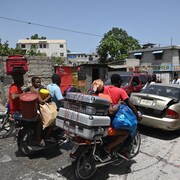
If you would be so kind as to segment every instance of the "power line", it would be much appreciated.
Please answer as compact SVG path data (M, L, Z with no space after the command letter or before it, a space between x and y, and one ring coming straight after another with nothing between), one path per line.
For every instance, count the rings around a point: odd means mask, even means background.
M2 19L13 21L22 23L26 24L39 26L42 27L54 29L59 30L71 32L81 34L92 36L103 37L102 35L99 35L86 32L77 31L63 28L56 27L42 24L31 22L29 22L21 20L15 19L5 17L1 17L0 15L1 20Z
M48 28L59 30L64 31L75 33L82 34L86 35L100 37L104 37L101 35L93 34L91 33L78 31L69 29L62 28L46 25L37 23L24 21L22 20L10 18L6 17L0 16L1 19L10 20L8 21L13 21L26 24L38 26ZM143 44L150 43L148 42L141 42L139 39L138 41L141 45ZM162 45L166 45L168 44L154 43L157 44Z

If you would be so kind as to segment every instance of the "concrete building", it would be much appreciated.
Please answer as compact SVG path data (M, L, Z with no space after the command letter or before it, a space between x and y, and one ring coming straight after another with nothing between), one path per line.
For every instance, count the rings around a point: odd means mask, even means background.
M25 50L29 50L34 46L42 53L46 53L47 56L50 57L54 56L59 57L67 57L67 45L65 40L55 40L39 39L20 39L16 45Z
M71 64L77 65L89 63L87 62L95 62L99 59L99 55L95 53L90 54L89 52L89 54L77 52L71 52L67 54L68 63Z
M156 73L156 75L160 78L163 83L168 83L172 82L173 79L175 74L179 74L180 77L180 46L174 46L161 47L157 47L151 44L151 46L147 46L147 45L143 48L138 50L130 51L129 53L129 57L130 59L134 59L135 58L140 60L140 63L139 70L146 71L150 73Z

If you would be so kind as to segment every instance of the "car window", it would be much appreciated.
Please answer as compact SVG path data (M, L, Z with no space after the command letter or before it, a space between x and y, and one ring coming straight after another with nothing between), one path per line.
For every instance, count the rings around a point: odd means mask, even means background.
M157 95L165 97L171 98L175 100L179 101L180 97L180 88L171 87L161 86L153 85L151 85L146 88L147 89L142 90L142 93L145 93Z
M144 75L140 75L140 79L142 84L146 84L147 82L147 77Z
M121 76L122 82L122 86L128 86L130 84L131 76Z
M122 82L122 84L120 85L124 86L128 86L130 84L131 76L121 76ZM111 83L111 79L109 78L105 81L105 85L110 85Z
M132 84L136 84L133 86L136 86L140 84L139 78L136 76L134 78L133 76L132 83Z
M105 82L104 84L106 85L110 85L111 83L111 81L109 77Z

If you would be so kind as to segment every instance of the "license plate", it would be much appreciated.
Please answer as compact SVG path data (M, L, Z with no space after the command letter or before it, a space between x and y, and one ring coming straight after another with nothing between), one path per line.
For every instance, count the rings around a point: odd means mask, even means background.
M151 100L146 99L142 99L140 103L141 105L145 105L152 106L153 101Z

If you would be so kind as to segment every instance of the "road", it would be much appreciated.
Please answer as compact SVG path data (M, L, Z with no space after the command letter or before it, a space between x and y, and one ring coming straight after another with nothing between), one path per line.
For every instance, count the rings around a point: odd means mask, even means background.
M93 180L105 179L110 180L162 180L167 179L180 180L180 137L178 133L172 132L166 132L158 130L145 127L139 127L142 137L142 141L140 153L130 162L131 164L130 169L126 162L118 166L109 165L99 168L94 177ZM59 150L53 148L45 151L41 154L30 157L23 156L18 152L16 142L14 142L14 135L5 139L0 139L0 179L3 180L71 180L75 180L73 173L73 168L70 160L69 155L71 148L70 144L66 144Z

